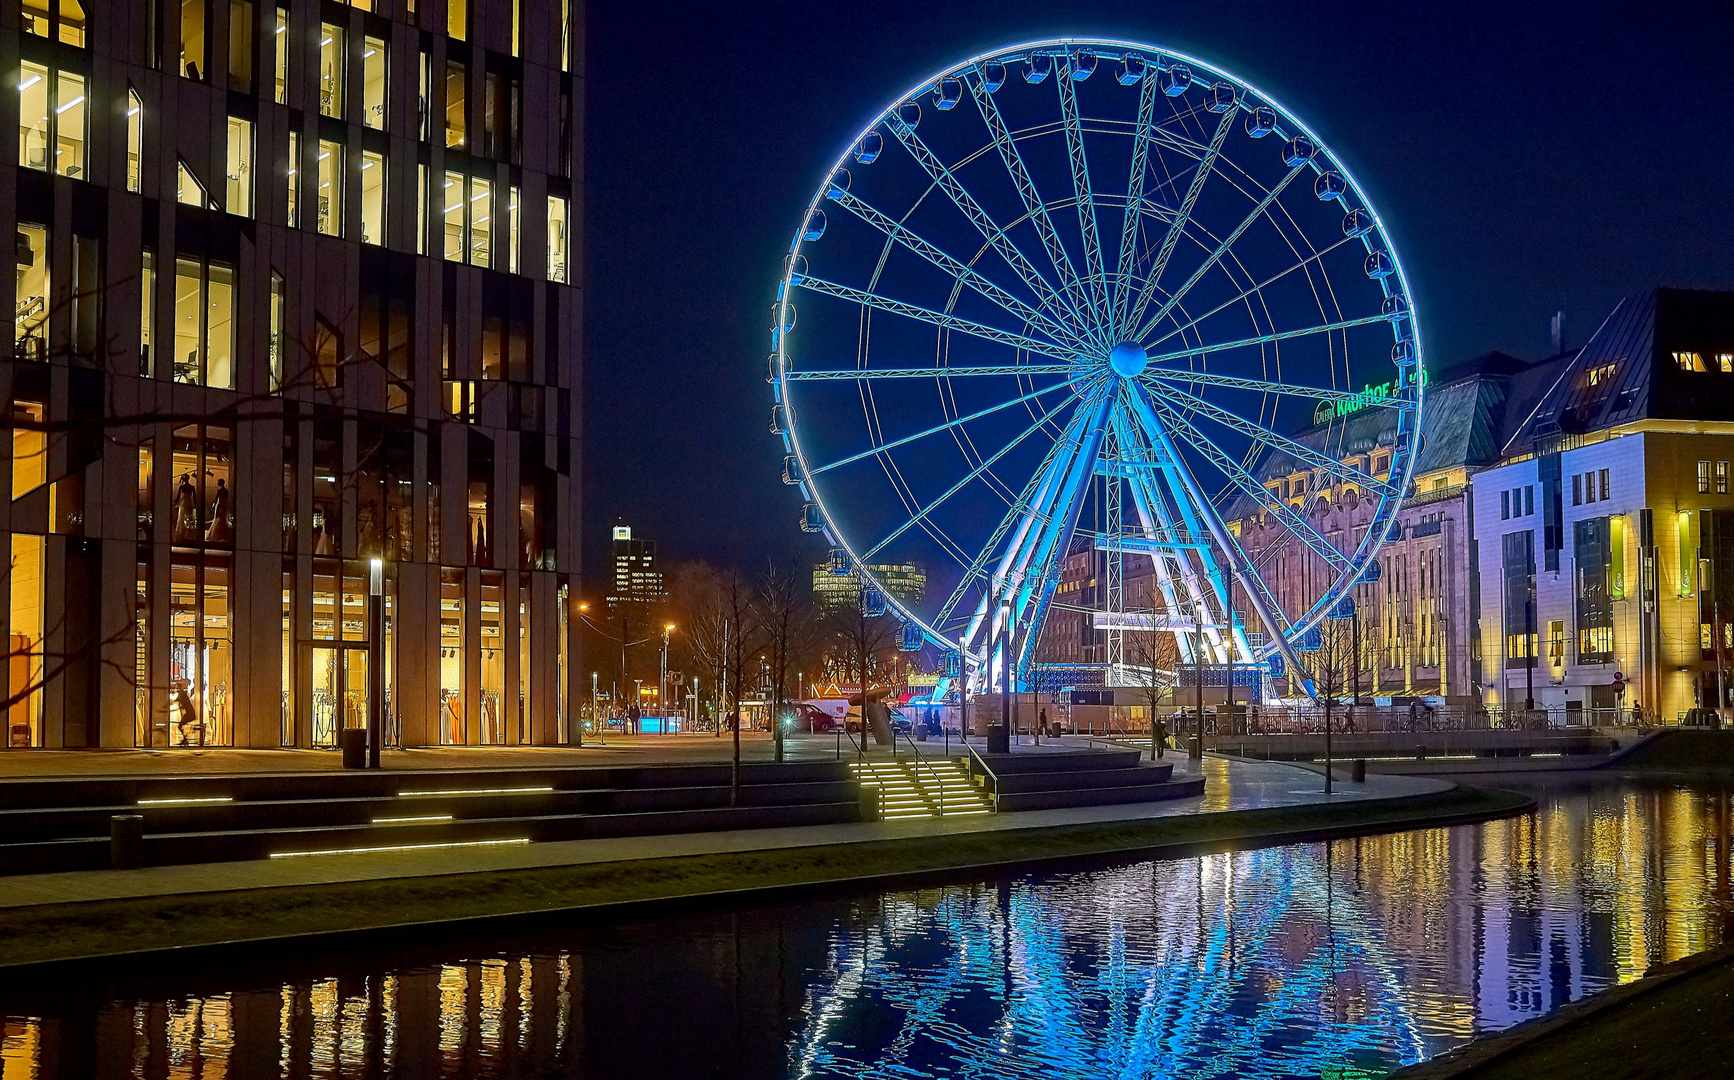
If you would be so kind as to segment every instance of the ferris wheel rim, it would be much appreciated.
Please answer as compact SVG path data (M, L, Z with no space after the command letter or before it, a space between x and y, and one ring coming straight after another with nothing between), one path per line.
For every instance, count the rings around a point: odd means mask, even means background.
M1346 564L1315 604L1289 624L1282 636L1295 641L1319 624L1364 578L1398 522L1420 455L1419 425L1426 394L1424 337L1419 308L1402 256L1383 216L1350 165L1295 111L1264 89L1212 60L1153 43L1113 37L1071 36L1032 39L983 51L930 74L893 99L850 138L830 164L806 206L802 220L826 205L828 184L847 164L861 141L898 115L898 110L936 88L947 78L960 77L989 63L1011 63L1038 52L1068 56L1080 49L1107 49L1139 54L1150 66L1143 78L1155 78L1162 60L1189 65L1218 82L1227 82L1278 113L1284 129L1309 138L1318 152L1307 165L1316 176L1329 163L1374 222L1370 233L1383 241L1376 246L1361 236L1365 250L1383 252L1391 261L1398 294L1407 302L1408 339L1412 342L1417 378L1405 410L1416 416L1414 443L1402 457L1403 474L1388 480L1395 490L1379 496L1378 531L1371 529L1352 551L1339 553ZM789 389L788 332L781 330L784 314L792 309L791 293L804 241L799 226L787 250L776 294L773 356L779 362L773 383L775 402L789 410L789 425L781 434L785 450L800 463L799 487L806 501L818 508L827 542L847 553L851 573L878 592L887 608L905 625L917 626L928 641L945 650L957 650L959 644L893 592L871 569L863 550L841 527L820 486L814 479L813 462L804 448ZM945 384L958 373L939 366L923 373ZM1270 656L1277 647L1269 640L1257 648L1258 657ZM981 661L963 648L964 664L973 666ZM889 444L874 446L860 456L874 456L887 448ZM1237 94L1231 116L1247 110ZM876 373L864 368L859 377L869 382ZM1193 372L1176 373L1176 381L1189 381ZM1085 400L1074 389L1066 404ZM1063 381L1040 392L1063 390Z

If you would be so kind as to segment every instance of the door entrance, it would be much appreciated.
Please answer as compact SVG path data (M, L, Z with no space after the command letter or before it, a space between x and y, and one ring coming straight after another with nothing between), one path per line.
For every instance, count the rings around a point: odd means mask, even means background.
M346 728L366 729L368 707L368 647L364 644L312 645L312 744L317 747L337 747L339 731Z

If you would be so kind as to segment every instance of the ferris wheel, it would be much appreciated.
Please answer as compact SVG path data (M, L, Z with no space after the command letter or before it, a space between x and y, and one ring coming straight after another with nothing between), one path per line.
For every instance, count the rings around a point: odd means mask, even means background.
M1182 662L1255 664L1280 656L1305 678L1304 648L1321 620L1340 612L1355 583L1372 578L1415 468L1424 382L1421 343L1401 262L1380 218L1346 167L1311 129L1263 92L1199 59L1127 40L1063 39L1025 44L973 57L920 83L871 120L827 170L795 230L772 310L772 429L785 442L784 480L803 492L802 528L828 537L832 566L905 621L908 637L954 653L976 687L1010 669L1020 686L1042 660L1044 628L1057 610L1106 641L1106 684L1126 684L1126 635L1173 633ZM919 600L887 588L888 567L922 567L928 588ZM1322 493L1360 508L1352 528L1326 527L1315 500ZM1277 585L1277 553L1307 562L1303 589ZM1241 532L1250 521L1265 539L1251 555Z

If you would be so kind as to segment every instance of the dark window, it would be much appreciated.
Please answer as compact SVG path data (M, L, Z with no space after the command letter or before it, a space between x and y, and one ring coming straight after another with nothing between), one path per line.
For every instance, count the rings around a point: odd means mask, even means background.
M1610 563L1610 519L1605 516L1577 521L1574 525L1574 561L1577 573L1575 605L1578 663L1611 663L1613 659L1613 611L1608 587Z
M1504 584L1504 616L1507 668L1520 668L1533 665L1536 646L1535 613L1533 604L1535 567L1533 529L1504 534L1502 538L1502 564Z

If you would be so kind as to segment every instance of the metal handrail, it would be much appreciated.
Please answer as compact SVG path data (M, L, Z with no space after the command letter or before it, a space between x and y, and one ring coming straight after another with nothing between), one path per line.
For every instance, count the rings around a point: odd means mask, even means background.
M893 739L893 748L895 749L897 735L902 734L909 742L918 764L926 767L933 779L938 795L938 806L939 816L944 817L944 793L943 782L937 772L930 763L926 761L915 744L912 733L902 733L894 725L892 729Z
M984 773L993 780L993 813L999 813L1000 794L999 787L999 780L996 774L976 750L973 745L966 744L966 748L971 757Z

